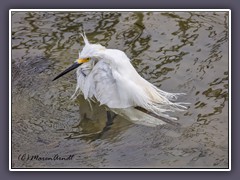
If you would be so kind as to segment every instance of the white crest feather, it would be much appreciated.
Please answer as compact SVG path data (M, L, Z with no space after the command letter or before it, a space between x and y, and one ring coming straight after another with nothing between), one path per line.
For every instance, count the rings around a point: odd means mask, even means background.
M83 38L85 45L90 44L85 33L85 32L79 34L83 37Z

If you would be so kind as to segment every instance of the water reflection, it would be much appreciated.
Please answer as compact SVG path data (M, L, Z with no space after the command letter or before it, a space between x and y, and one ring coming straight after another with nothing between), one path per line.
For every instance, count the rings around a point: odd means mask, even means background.
M12 12L12 129L13 161L14 167L171 167L227 167L228 163L228 76L228 13L224 12ZM59 81L52 83L52 78L75 60L83 44L80 34L84 29L91 43L99 43L110 48L116 48L124 51L132 59L132 63L136 69L143 77L162 89L171 92L186 92L187 96L182 100L191 103L190 109L185 113L176 114L179 118L178 122L181 126L169 125L153 128L136 125L120 117L116 118L110 130L100 137L98 133L104 128L106 121L106 111L104 107L93 104L93 111L89 106L88 102L81 97L75 101L69 100L75 89L76 78L74 73L70 74ZM33 162L29 163L16 161L19 152L36 153L74 153L78 158L73 162Z

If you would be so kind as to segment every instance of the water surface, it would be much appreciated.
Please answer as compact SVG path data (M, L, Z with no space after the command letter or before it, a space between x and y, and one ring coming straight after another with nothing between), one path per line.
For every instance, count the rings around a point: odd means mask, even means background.
M113 168L139 168L228 168L228 54L228 12L223 12L12 12L12 168ZM140 75L164 91L173 92L186 92L186 96L181 98L182 101L191 102L190 108L184 113L180 112L176 113L179 125L169 124L152 128L134 124L117 115L110 129L100 136L98 133L104 128L106 121L106 112L104 107L93 104L93 111L89 108L89 103L81 97L74 101L70 100L71 95L75 92L76 77L74 72L67 75L56 81L52 82L52 78L71 64L78 56L78 52L83 46L83 41L80 34L84 29L91 43L99 43L109 48L116 48L125 52ZM29 160L23 157L30 157L36 155L40 157L52 157L57 155L63 157L74 155L71 160Z

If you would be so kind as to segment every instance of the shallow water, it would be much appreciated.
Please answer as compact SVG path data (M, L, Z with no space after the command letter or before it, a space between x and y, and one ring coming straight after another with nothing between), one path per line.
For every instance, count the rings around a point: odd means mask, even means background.
M12 12L12 168L113 168L134 168L138 167L161 168L228 168L228 54L228 13L224 12ZM132 63L140 75L164 91L173 92L183 92L187 94L181 101L190 102L190 107L187 112L174 113L178 118L177 124L168 124L156 127L148 127L134 124L117 115L110 129L103 134L98 133L104 128L106 121L106 109L93 103L93 111L89 108L89 103L81 97L74 101L69 99L75 90L76 78L73 72L52 83L52 78L71 64L78 56L78 51L84 46L80 33L84 29L91 43L99 43L109 48L114 48L122 50L132 59ZM67 157L73 155L72 159L64 160L38 159L55 157L56 153L60 157ZM30 159L35 155L39 155L37 159Z

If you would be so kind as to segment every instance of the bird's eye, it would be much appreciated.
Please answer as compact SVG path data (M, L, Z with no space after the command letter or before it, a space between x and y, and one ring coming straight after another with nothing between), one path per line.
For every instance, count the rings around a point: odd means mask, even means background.
M89 58L86 58L87 62L88 61L92 58L87 57Z

